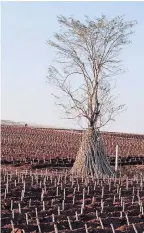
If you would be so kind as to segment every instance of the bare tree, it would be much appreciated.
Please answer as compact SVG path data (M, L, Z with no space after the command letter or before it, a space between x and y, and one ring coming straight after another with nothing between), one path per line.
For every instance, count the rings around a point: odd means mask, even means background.
M77 119L86 118L88 126L86 132L84 132L81 146L79 150L73 167L71 172L81 175L95 175L102 174L113 175L114 171L111 168L99 135L100 129L110 121L114 119L116 115L120 113L125 105L115 106L115 98L112 94L113 82L113 77L124 72L121 68L121 61L119 56L123 46L130 43L129 36L133 33L132 28L135 24L135 22L129 21L125 21L121 15L110 20L108 20L104 15L91 21L86 15L85 18L85 24L73 18L68 18L61 16L57 18L60 25L60 32L54 34L55 41L49 41L49 45L55 48L58 56L55 66L50 66L48 72L48 77L49 83L53 84L62 91L62 96L56 96L58 103L63 109L67 117L71 119L79 118Z

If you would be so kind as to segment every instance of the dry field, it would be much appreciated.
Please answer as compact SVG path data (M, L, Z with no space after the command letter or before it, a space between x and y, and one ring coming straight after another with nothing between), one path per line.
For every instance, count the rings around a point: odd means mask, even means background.
M69 167L63 168L66 164L72 164L77 148L80 142L81 132L60 132L56 132L52 128L52 138L50 138L50 133L46 130L35 129L12 126L8 127L2 127L2 155L1 178L1 233L15 232L19 233L23 232L28 233L32 232L47 233L68 233L72 232L81 233L93 233L97 232L104 233L120 233L124 232L139 233L144 233L144 165L121 166L117 178L110 178L106 177L93 179L88 177L88 179L73 177L69 175ZM143 149L143 136L137 139L132 137L127 141L119 136L119 142L125 141L125 145L135 141L136 145L132 147L133 154L136 146L139 159L135 159L135 164L141 161L144 156ZM108 150L110 155L118 139L118 137L107 136L106 143L113 148ZM59 152L62 159L61 164L48 160L58 157ZM125 152L130 157L130 152L125 147ZM128 165L134 160L127 160ZM120 155L124 158L124 153ZM65 148L64 152L61 148Z
M16 168L11 165L7 166L2 165L1 186L1 222L2 232L11 232L13 227L14 229L18 228L20 232L47 232L56 233L75 232L79 233L96 232L118 232L135 232L142 233L144 228L144 166L129 167L129 166L122 168L123 175L118 178L80 179L68 175L68 170L62 171L45 169L39 170L32 170L25 166Z
M2 159L13 160L32 159L36 158L43 159L50 159L58 157L61 158L69 158L74 159L79 148L81 142L82 136L82 131L78 130L70 130L43 128L39 128L19 126L13 126L1 125L1 133ZM119 156L124 157L131 157L135 156L140 157L144 157L144 135L127 134L121 133L117 133L101 132L101 139L102 139L106 149L106 152L110 158L115 156L115 151L116 145L119 145Z

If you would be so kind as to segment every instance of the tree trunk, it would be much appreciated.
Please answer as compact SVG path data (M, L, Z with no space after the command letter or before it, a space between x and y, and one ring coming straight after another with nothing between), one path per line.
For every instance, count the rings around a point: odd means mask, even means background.
M106 175L111 176L115 175L115 173L111 167L105 152L104 147L100 139L98 132L95 131L93 127L89 127L84 133L82 138L82 142L75 161L70 173L82 176L86 176L90 175L94 177L96 176L96 177L100 175Z

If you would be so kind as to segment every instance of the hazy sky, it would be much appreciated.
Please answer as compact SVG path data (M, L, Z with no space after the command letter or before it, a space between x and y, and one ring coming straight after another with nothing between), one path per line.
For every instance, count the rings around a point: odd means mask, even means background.
M78 127L76 122L61 119L61 109L54 104L55 102L51 93L54 89L46 83L46 79L48 66L52 63L54 56L53 50L46 45L46 40L52 38L53 33L59 31L59 25L57 22L57 15L72 16L80 20L86 15L93 17L103 14L112 17L125 14L127 20L137 20L138 24L135 29L136 33L132 37L132 43L125 48L122 56L124 67L127 71L125 74L118 78L116 93L120 94L119 102L127 105L127 110L121 115L116 118L116 121L111 123L104 130L137 133L144 133L144 74L143 70L144 64L144 2L2 2L2 64L2 107L1 118L6 120L21 121L65 128L69 127L74 128Z

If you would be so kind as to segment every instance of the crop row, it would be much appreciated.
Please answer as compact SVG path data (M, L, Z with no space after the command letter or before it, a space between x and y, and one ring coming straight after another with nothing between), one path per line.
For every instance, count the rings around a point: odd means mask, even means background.
M29 157L25 158L21 158L20 160L15 160L15 158L11 157L3 157L1 161L1 165L2 164L6 165L11 164L15 166L21 166L25 164L31 164L31 168L33 169L38 168L57 167L72 167L74 163L75 159L67 158L52 158L46 159L48 158L41 160L43 159L34 159ZM140 165L144 164L144 157L119 157L118 161L118 165L120 166L129 165ZM114 166L115 164L115 158L111 158L110 156L109 160L111 165Z
M2 149L1 153L3 158L8 157L13 157L16 161L23 157L24 158L29 157L33 158L37 157L42 158L57 158L55 157L67 158L67 157L75 159L78 150L82 139L82 132L80 131L49 129L41 129L29 127L7 126L1 126L1 145ZM127 156L134 157L144 157L144 135L136 135L107 133L102 132L100 135L106 150L107 155L110 157L114 157L115 155L116 145L120 146L119 147L119 156L122 157L129 157Z
M118 233L122 231L129 232L142 233L144 228L144 179L142 175L136 175L132 178L126 177L117 178L101 177L93 179L91 178L81 178L70 176L66 173L48 173L47 170L40 173L34 173L26 171L22 173L17 172L13 173L2 170L1 185L1 194L2 206L1 211L2 221L2 232L10 232L16 228L23 229L24 232L51 232L55 233L74 232L93 233L97 232Z

